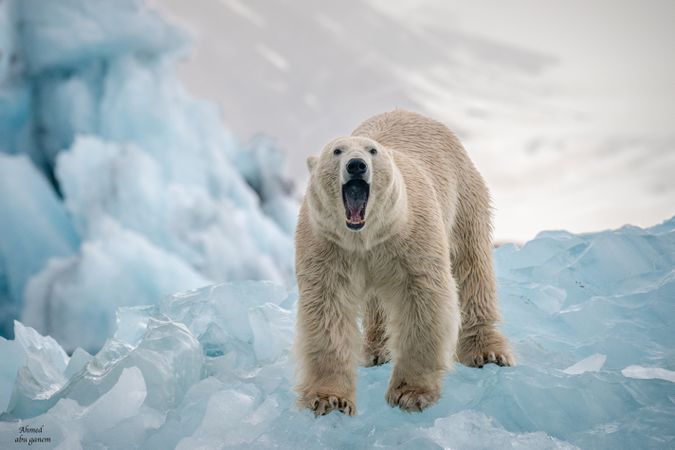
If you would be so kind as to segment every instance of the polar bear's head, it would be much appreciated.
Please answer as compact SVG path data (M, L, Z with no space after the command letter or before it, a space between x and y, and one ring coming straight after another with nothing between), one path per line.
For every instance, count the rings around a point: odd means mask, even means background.
M340 234L345 230L358 232L383 222L383 215L393 214L391 197L396 187L395 179L399 178L391 152L374 140L363 137L344 137L335 139L326 145L319 156L309 156L307 163L310 172L309 191L309 205L315 220L321 227Z

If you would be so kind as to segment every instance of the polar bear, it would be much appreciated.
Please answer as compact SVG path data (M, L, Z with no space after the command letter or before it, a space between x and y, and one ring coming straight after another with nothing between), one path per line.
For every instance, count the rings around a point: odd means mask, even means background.
M366 119L349 137L335 139L326 146L318 157L308 157L310 176L296 230L296 274L299 291L296 342L299 405L321 416L335 410L355 416L356 364L379 365L391 360L394 366L385 400L392 406L407 411L420 411L439 400L443 376L454 358L467 365L481 368L486 362L506 366L515 363L508 342L496 328L499 316L492 256L490 199L487 187L455 135L442 124L415 113L397 110Z

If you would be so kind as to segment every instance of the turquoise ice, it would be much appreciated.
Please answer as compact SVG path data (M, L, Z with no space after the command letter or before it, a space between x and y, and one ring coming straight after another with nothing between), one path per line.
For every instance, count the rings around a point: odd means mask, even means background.
M522 247L504 246L495 251L504 333L511 339L518 359L518 366L504 369L491 364L479 370L458 365L446 377L440 403L417 415L390 408L384 401L391 365L359 369L356 418L335 413L319 418L295 408L292 344L296 292L270 282L243 282L215 285L166 297L156 305L123 308L118 311L117 332L93 358L79 349L69 358L54 340L16 322L16 341L0 341L0 359L7 362L0 381L0 400L7 405L0 424L0 443L13 439L20 425L43 423L56 443L65 442L69 447L154 448L344 448L381 447L416 448L668 448L675 442L675 260L675 218L647 230L634 227L585 235L546 231ZM98 418L103 409L112 411L102 424Z
M229 280L269 280L288 285L293 281L292 235L298 204L293 186L283 176L283 153L265 136L241 144L225 127L215 106L190 97L175 75L174 65L188 47L186 34L168 23L141 0L62 0L53 3L36 0L9 0L0 2L0 254L0 336L12 337L14 318L54 338L70 353L78 346L95 353L115 330L115 312L118 307L156 303L165 294Z

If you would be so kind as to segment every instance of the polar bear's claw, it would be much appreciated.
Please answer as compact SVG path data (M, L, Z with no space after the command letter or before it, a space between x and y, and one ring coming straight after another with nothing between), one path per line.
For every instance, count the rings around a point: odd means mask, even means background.
M480 368L487 364L491 363L500 366L511 366L515 365L515 359L511 351L507 340L497 331L490 327L484 327L467 333L464 337L460 337L458 349L459 361L466 366Z
M487 364L495 364L499 366L511 366L516 365L513 356L508 352L499 353L493 352L488 352L486 353L481 353L476 355L470 360L465 362L466 365L472 367L481 368Z
M348 416L352 416L356 415L356 409L354 403L350 400L336 395L316 394L306 403L307 408L313 411L316 416L322 416L337 410Z
M397 407L407 412L420 412L426 408L437 402L440 397L440 390L421 387L411 386L404 382L395 387L390 387L387 393L386 399L390 406Z

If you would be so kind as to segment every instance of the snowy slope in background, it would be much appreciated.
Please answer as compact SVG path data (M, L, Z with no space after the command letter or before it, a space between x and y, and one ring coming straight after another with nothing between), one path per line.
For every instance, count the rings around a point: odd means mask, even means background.
M278 139L280 146L289 154L288 173L299 180L306 180L305 158L336 136L349 134L359 122L373 114L399 107L414 109L443 121L457 132L493 191L497 239L526 241L542 229L561 228L577 231L600 230L629 223L647 226L674 214L675 194L675 127L667 134L645 134L619 126L612 128L600 126L602 113L589 114L584 109L591 100L579 105L573 100L583 94L556 79L556 56L536 53L463 31L454 25L462 19L462 5L430 0L414 7L417 2L403 2L403 7L388 1L346 0L342 2L213 0L200 2L199 7L179 0L152 0L159 8L187 29L196 42L195 51L178 69L190 90L218 102L226 123L243 136L262 130ZM425 10L437 13L433 20L418 20ZM611 99L616 108L627 108L618 96ZM597 55L597 64L603 64L603 55Z
M158 302L160 296L221 281L257 279L286 283L293 281L292 234L297 208L296 193L280 172L284 155L263 136L243 146L223 125L215 107L189 97L173 74L176 59L186 46L185 36L139 0L123 0L118 2L67 0L46 4L33 0L0 2L0 20L6 25L0 35L0 212L0 298L1 302L0 335L11 336L13 319L19 318L42 333L50 334L69 351L79 346L95 352L114 331L114 313L117 306Z
M335 413L315 419L310 412L295 410L291 348L297 293L267 282L242 282L209 287L164 298L158 305L119 309L116 334L94 357L79 349L69 358L55 342L16 322L16 341L0 340L0 411L0 444L12 443L20 426L40 424L54 447L62 443L65 448L355 448L608 448L671 448L675 440L675 407L672 396L675 373L675 223L675 218L648 229L630 227L595 234L577 235L565 232L544 232L521 248L509 244L495 251L499 290L504 318L503 329L513 345L519 361L518 367L504 368L489 365L480 370L459 365L446 378L441 402L420 414L408 414L389 407L383 400L392 366L359 369L356 418Z

